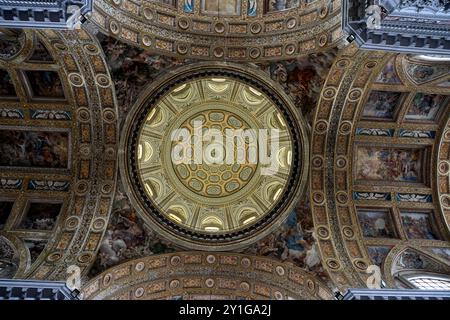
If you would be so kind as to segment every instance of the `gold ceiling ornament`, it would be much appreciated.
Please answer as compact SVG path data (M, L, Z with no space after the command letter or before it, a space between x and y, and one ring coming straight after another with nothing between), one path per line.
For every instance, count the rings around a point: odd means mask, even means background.
M109 218L116 182L118 133L116 121L117 117L117 107L114 89L105 60L99 54L101 48L96 38L82 30L60 32L52 30L39 31L25 30L23 34L22 48L12 57L0 57L0 70L11 78L14 96L0 96L0 129L3 135L21 137L17 140L9 138L12 143L2 139L1 148L9 147L10 155L3 151L0 169L0 200L12 204L6 218L0 227L0 235L14 244L20 258L15 278L62 280L67 279L67 268L72 265L79 267L82 274L86 273L94 260ZM34 143L35 147L31 151L19 153L17 149ZM49 208L56 208L50 217ZM38 216L31 219L33 214Z
M123 131L121 146L121 173L132 202L148 224L163 236L182 246L197 249L219 250L243 247L259 239L282 223L304 191L308 164L308 142L303 118L283 91L264 74L252 69L231 64L219 63L212 64L200 63L177 69L144 91L127 118Z
M140 131L137 148L138 169L140 178L148 196L168 218L191 230L219 233L235 231L255 223L271 210L286 187L292 159L292 141L286 122L274 103L253 87L235 79L207 77L203 79L188 81L170 91L151 110ZM273 170L264 176L264 170L271 169L260 161L260 154L255 154L252 162L252 154L261 150L268 141L261 141L265 138L258 135L259 131L277 129L279 137L268 136L273 147L278 147L274 151L274 157L270 159ZM173 153L180 144L171 137L178 130L186 130L187 149L180 152L192 153L192 159L174 164ZM238 141L234 141L230 149L226 144L227 132L239 135L244 158L239 162L236 156L239 151ZM219 135L217 140L207 139L207 133L214 131ZM195 159L197 138L200 154L199 159ZM207 159L211 152L215 159ZM275 138L280 140L275 146ZM199 126L196 133L196 120Z
M269 2L262 0L223 0L219 1L201 0L183 0L161 3L149 0L138 1L134 0L98 0L93 3L93 12L88 17L88 22L92 23L104 33L122 40L130 44L165 55L203 60L254 61L288 59L298 55L320 51L337 45L344 38L341 27L341 0L318 0L310 2L297 2L301 5L279 11L274 7L268 8Z
M140 300L173 299L193 300L198 299L207 299L284 300L292 299L299 300L330 300L334 298L333 293L323 282L314 275L294 265L263 257L230 253L211 253L194 251L150 256L126 262L111 268L92 279L81 288L81 300ZM251 271L251 277L248 276Z
M407 243L423 250L448 250L449 231L445 222L445 204L441 202L447 191L448 173L447 167L448 131L446 127L450 105L448 92L449 82L448 64L416 61L405 55L374 51L363 51L352 45L344 49L337 58L324 85L316 112L313 127L310 175L310 194L314 223L317 232L319 249L326 269L335 285L342 291L350 287L364 287L368 277L367 268L373 264L379 265L382 270L388 254L396 245ZM383 274L383 279L389 278L391 274ZM388 286L395 286L392 280Z

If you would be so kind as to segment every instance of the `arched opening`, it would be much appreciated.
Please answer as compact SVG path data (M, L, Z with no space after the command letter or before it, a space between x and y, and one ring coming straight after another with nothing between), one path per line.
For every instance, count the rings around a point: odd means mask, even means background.
M412 271L408 272L399 272L395 277L404 284L412 289L429 290L436 290L441 291L450 290L450 278L448 275L442 274L418 271Z

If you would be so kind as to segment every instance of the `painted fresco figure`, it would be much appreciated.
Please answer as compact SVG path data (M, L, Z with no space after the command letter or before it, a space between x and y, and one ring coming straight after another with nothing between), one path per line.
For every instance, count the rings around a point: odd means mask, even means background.
M184 11L188 13L192 13L194 10L194 0L184 0L184 6L183 4Z

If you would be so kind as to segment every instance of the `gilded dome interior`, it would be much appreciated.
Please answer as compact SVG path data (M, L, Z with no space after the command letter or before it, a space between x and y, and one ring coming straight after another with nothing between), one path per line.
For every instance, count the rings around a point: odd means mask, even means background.
M151 109L141 129L136 152L140 177L148 196L163 210L170 219L191 229L212 232L234 231L259 219L267 213L285 190L290 170L292 151L290 134L286 127L286 122L274 104L253 87L225 78L207 78L186 83L176 87ZM275 156L273 168L278 175L269 175L263 171L271 169L271 163L260 162L258 154L252 155L258 146L259 130L265 130L266 136L271 129L275 129L282 140ZM183 136L181 141L173 141L177 130L186 130L186 140ZM201 141L209 134L212 138L198 147L194 146L194 140ZM186 157L186 161L173 163L174 154L180 146L177 156L181 158ZM243 201L244 198L250 199L257 194L261 196L262 203L255 201ZM242 149L242 160L237 162L238 144ZM165 199L172 191L176 193L168 203ZM190 144L188 148L181 147L185 140ZM234 131L237 131L237 137L232 140ZM270 139L266 148L270 153ZM232 137L226 142L228 136Z
M366 2L329 0L301 1L277 0L93 0L89 10L63 27L14 27L0 19L0 279L66 282L75 271L80 299L188 299L279 299L332 300L350 290L365 288L381 292L385 289L437 291L450 288L450 63L447 44L448 10L439 2L420 1L419 8L410 1L385 1L366 8ZM438 40L433 32L425 36L433 17L443 34ZM401 24L402 36L392 34ZM0 300L5 292L0 281Z

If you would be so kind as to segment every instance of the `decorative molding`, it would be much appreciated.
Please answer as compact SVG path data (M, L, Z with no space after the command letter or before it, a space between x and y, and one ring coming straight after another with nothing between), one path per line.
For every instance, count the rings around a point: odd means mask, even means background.
M313 300L332 299L333 295L330 289L313 275L291 264L261 257L231 253L185 252L152 256L126 262L107 270L84 285L81 290L81 297L85 300L123 300L178 299L188 300L203 297L208 297L224 299L275 299L279 300L296 299Z
M71 265L78 265L84 275L94 261L104 233L106 229L115 189L117 169L117 153L119 134L117 126L117 107L114 89L105 60L99 53L102 49L96 38L82 30L61 32L53 30L37 31L25 30L24 48L12 59L0 61L0 67L7 70L11 76L19 99L11 104L25 110L25 119L0 119L0 125L3 130L27 130L45 127L45 130L69 133L68 168L61 170L31 167L22 168L4 167L0 172L0 196L14 201L14 206L1 233L7 237L16 239L20 257L20 265L15 278L60 280L67 278L67 268ZM59 102L51 98L31 100L25 82L20 79L24 70L52 70L58 73L65 95L66 102ZM62 203L54 231L28 230L18 230L17 227L26 212L29 201L37 199L50 203ZM29 62L28 59L32 54L37 41L41 42L50 54L53 62ZM30 239L37 239L47 244L42 252L33 261L24 242ZM59 114L65 121L58 120ZM43 110L37 117L37 110Z
M320 51L337 45L342 39L340 24L340 1L317 0L310 3L304 3L298 8L264 14L263 7L264 0L257 0L257 14L247 16L247 1L243 1L239 16L224 16L202 14L198 0L193 13L184 11L184 1L179 1L177 8L147 0L138 5L129 0L118 1L108 0L94 1L92 14L88 16L89 23L98 27L100 31L133 45L165 55L203 60L248 61L276 60L293 58L297 55Z
M290 97L285 94L282 89L262 72L254 68L230 63L204 63L193 64L180 68L160 79L157 83L153 83L145 89L127 117L123 128L120 149L124 151L120 159L120 170L123 183L127 186L126 190L133 205L141 215L148 226L173 242L192 249L220 250L241 248L257 241L281 225L305 190L308 172L309 145L306 130L306 124L304 119L296 109ZM284 190L271 210L255 223L230 232L207 233L187 228L168 219L147 196L143 184L135 182L141 180L138 172L135 149L141 125L145 120L151 107L158 103L160 99L176 85L191 79L197 79L210 76L235 79L252 86L267 96L284 118L292 140L292 159L290 172L286 186Z
M444 151L447 157L447 147L439 146L440 140L430 134L425 137L396 135L403 129L412 132L428 132L435 131L438 138L444 129L438 129L438 125L448 114L448 102L444 103L434 119L428 121L418 120L411 120L406 117L413 99L420 92L432 94L446 94L433 86L434 80L419 85L406 79L402 65L405 60L411 61L404 55L395 55L374 51L362 51L352 44L341 52L331 70L322 91L313 125L312 150L312 165L310 169L311 202L316 230L327 229L328 233L318 233L320 237L318 242L324 265L334 283L340 290L351 287L363 287L367 278L364 268L373 263L367 250L368 245L390 247L397 241L388 237L364 238L356 208L378 209L388 208L392 214L394 228L399 231L399 238L406 241L408 235L404 227L401 212L428 212L438 238L444 240L448 239L449 232L438 209L443 200L435 194L442 185L448 185L449 171L444 163L441 169L443 182L436 186L437 175L434 168L439 168L436 161L437 153ZM428 177L421 185L408 182L385 181L379 182L357 178L355 171L357 159L356 148L362 145L395 148L425 148L427 157L421 174ZM379 119L369 121L362 116L371 90L402 92L407 98L400 106L394 119ZM395 61L394 67L402 83L384 84L374 83L389 61ZM383 131L396 130L393 136L364 135L362 128L378 128ZM430 246L434 240L425 239L425 235L423 239L416 239L419 243L419 247ZM328 161L313 161L320 158Z

